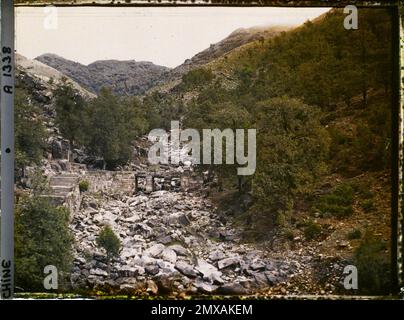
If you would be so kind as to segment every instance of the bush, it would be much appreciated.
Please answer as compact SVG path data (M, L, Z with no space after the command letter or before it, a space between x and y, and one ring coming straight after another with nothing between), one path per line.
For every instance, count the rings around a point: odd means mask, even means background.
M84 192L88 191L89 187L89 182L87 180L83 180L79 182L79 188L80 192Z
M317 238L321 233L321 229L322 231L321 225L313 221L308 221L305 225L304 230L305 239L310 240Z
M97 245L104 249L106 251L107 257L108 266L108 270L109 272L110 261L112 258L118 256L121 247L121 243L119 239L115 234L111 227L109 226L105 226L100 232L99 236L96 240Z
M347 237L349 240L360 239L362 236L362 234L360 230L359 229L355 229L353 230L349 233Z
M355 252L354 263L358 270L358 288L360 294L378 295L379 294L388 294L390 290L390 266L389 255L386 251L386 244L378 238L368 232L367 231L362 242Z
M214 79L214 75L210 69L198 68L193 70L192 70L185 74L182 78L182 85L185 90L189 89L193 89L209 83Z
M21 199L16 206L15 234L16 278L16 286L21 288L25 291L43 291L44 267L48 265L53 265L58 269L58 274L66 276L58 278L59 289L65 289L64 280L68 281L68 276L71 270L73 237L69 228L69 213L67 209L63 207L54 207L47 198L40 196L34 196Z
M347 217L353 213L352 203L353 205L353 195L354 195L352 187L348 184L341 184L334 189L332 193L322 196L318 201L316 207L321 213L325 214L329 213L337 217Z
M372 199L367 199L365 200L361 203L361 205L362 209L366 212L370 212L374 208L374 204Z

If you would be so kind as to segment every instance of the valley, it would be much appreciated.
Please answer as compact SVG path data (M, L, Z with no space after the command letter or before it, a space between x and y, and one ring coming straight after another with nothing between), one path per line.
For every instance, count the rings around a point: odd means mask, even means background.
M182 299L191 296L238 295L261 298L283 295L359 295L384 294L389 291L391 195L391 90L389 37L390 25L384 23L384 10L378 16L364 8L360 23L367 30L349 33L343 28L343 11L333 10L297 28L263 27L236 30L226 38L171 69L148 62L107 60L95 62L86 66L49 53L32 60L17 55L16 142L17 282L22 291L41 291L40 271L43 264L56 264L62 275L63 290L88 295L162 296ZM173 138L172 121L177 121L178 136L188 128L200 133L207 129L257 129L256 167L250 175L238 176L238 164L222 162L196 164L187 159L186 143L182 144L181 161L151 163L148 157L152 143L146 138L151 130L159 128ZM354 291L343 288L344 268L347 264L358 267L360 288ZM366 44L361 56L351 48L352 44ZM34 236L28 231L37 230Z

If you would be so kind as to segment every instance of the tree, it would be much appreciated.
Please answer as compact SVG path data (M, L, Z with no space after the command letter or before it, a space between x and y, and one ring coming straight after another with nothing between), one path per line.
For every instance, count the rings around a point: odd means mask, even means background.
M130 103L113 95L109 90L102 88L99 96L90 102L86 111L85 138L84 145L91 155L102 157L104 161L104 168L113 169L120 165L124 165L131 159L133 151L132 144L135 138L143 132L147 126L144 119L139 116L139 106L134 100Z
M326 162L328 155L329 136L326 130L320 124L320 112L317 108L304 104L300 100L281 97L259 102L256 106L257 113L258 149L257 160L258 166L252 182L253 196L255 200L254 204L250 211L252 224L252 228L259 233L269 229L276 224L288 217L293 208L296 197L310 193L318 178L326 172Z
M16 286L24 289L24 291L43 291L44 267L51 264L57 268L59 276L62 275L59 279L60 289L66 289L65 279L67 281L71 269L72 261L72 253L73 237L69 228L69 211L64 207L57 207L52 204L48 198L38 194L43 187L41 182L34 184L36 190L32 196L25 196L16 204L15 237L16 275Z
M26 92L23 89L17 88L15 100L15 156L17 177L24 176L25 167L31 164L38 164L42 158L45 148L45 141L47 136L46 131L40 116L40 112L36 106L31 103Z
M86 103L83 97L74 89L72 85L65 81L59 86L58 86L54 93L56 100L55 104L56 110L56 124L64 137L69 140L70 146L70 152L72 152L74 144L83 142L84 136L83 130L85 122L85 109Z
M104 226L96 240L97 245L104 249L107 255L108 273L110 269L110 262L112 258L118 256L120 251L121 245L121 243L119 239L115 234L111 227L109 226Z

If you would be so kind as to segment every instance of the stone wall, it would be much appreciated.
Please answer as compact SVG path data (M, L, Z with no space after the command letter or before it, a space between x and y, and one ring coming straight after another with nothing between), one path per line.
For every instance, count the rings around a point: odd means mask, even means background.
M89 181L89 192L98 192L123 193L133 193L135 189L135 172L131 171L89 171L85 173L82 179Z

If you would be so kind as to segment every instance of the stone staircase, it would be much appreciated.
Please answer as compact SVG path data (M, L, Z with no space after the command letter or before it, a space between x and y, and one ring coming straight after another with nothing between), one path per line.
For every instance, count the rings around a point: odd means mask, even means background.
M72 214L79 208L80 202L80 194L79 185L80 177L78 174L70 173L62 173L50 177L49 182L51 193L49 197L55 205L63 205L69 208Z

